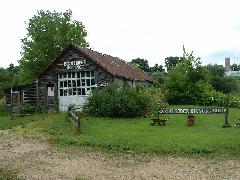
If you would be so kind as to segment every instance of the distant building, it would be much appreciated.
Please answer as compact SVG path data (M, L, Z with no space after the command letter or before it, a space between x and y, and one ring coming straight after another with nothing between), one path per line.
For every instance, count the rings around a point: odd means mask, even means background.
M240 77L240 71L231 71L231 64L230 59L231 58L227 57L225 59L225 76L230 77Z

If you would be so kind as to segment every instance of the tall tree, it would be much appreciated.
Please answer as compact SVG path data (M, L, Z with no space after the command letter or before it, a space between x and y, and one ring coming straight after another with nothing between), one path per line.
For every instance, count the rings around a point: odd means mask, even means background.
M183 57L179 57L175 56L176 57L171 56L166 58L165 59L165 66L167 69L167 71L169 71L184 59Z
M33 17L29 19L26 36L22 40L22 57L20 61L19 60L21 71L21 80L20 78L22 84L29 83L40 73L42 69L54 59L60 51L71 43L77 44L83 47L87 47L89 45L86 41L87 31L86 33L85 27L82 23L76 20L72 20L72 11L68 10L64 12L52 12L48 11L40 10Z
M167 73L164 83L164 86L168 93L167 94L167 98L169 102L169 103L178 104L195 104L200 101L202 96L207 90L211 89L211 86L209 82L210 80L208 71L201 66L200 58L195 58L192 53L188 55L179 63Z
M150 73L153 79L154 80L160 83L162 83L164 81L165 75L166 74L165 70L162 65L155 64L153 67L150 67Z
M141 69L145 72L149 72L150 68L149 67L148 60L140 58L135 58L137 59L132 59L131 63L135 65Z
M237 89L237 84L235 78L229 77L225 77L225 68L223 66L215 64L213 65L210 64L204 67L210 72L211 78L211 83L213 87L216 91L219 91L225 94L230 93L235 90Z

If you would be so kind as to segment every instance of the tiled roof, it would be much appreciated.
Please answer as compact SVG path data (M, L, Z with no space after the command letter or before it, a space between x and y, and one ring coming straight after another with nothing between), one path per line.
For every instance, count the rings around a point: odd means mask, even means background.
M75 47L85 54L87 56L92 60L94 61L107 71L113 75L115 76L124 78L132 80L141 81L148 81L152 82L151 78L147 75L141 70L136 67L135 67L130 63L124 61L117 57L113 57L109 55L103 54L96 51L90 50L92 49L84 48L76 45L72 45Z

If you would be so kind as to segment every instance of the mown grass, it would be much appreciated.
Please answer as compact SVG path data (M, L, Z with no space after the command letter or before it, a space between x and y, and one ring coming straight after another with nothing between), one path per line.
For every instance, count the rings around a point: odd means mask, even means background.
M20 180L19 176L18 178L15 172L11 172L5 169L1 168L0 169L0 180Z
M29 123L34 121L38 121L43 119L48 116L46 115L48 114L39 114L35 115L19 117L14 117L12 120L11 117L8 115L4 115L0 116L0 130L8 129L12 129L11 128L19 126L23 128Z
M79 136L76 132L75 126L71 123L66 121L64 113L53 114L37 115L31 116L33 122L26 125L25 123L23 130L24 133L32 132L41 132L48 136L51 142L56 144L65 146L65 145L88 146L106 149L116 151L129 151L149 153L172 154L203 154L240 156L240 128L235 127L227 128L222 128L224 121L224 114L214 115L196 115L195 127L190 127L186 126L186 115L165 115L164 117L169 119L165 126L150 126L151 122L149 118L135 118L127 119L88 117L81 119L81 133ZM232 125L239 119L240 109L231 109L229 117L230 124ZM19 121L30 122L22 117Z

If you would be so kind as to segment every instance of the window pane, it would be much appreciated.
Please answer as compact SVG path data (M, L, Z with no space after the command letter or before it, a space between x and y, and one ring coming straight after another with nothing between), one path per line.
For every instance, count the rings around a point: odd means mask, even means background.
M68 78L71 78L71 72L68 72Z
M71 84L71 80L68 80L68 87L72 87Z
M73 95L72 94L72 89L67 90L69 91L69 96Z
M82 86L80 84L80 80L77 80L77 87L78 87Z
M91 71L91 77L94 77L94 71Z
M95 85L95 79L93 79L95 78L91 79L91 86Z
M67 80L65 80L64 83L64 87L67 87Z
M60 89L60 96L63 96L63 89Z
M75 88L73 88L73 95L77 95L76 94L77 89Z
M90 77L90 71L86 71L86 76L89 77Z
M76 81L74 80L72 80L72 86L75 87L76 87Z
M62 79L62 74L59 74L59 79Z
M81 73L81 77L85 77L85 71L82 71Z
M66 88L64 91L64 96L67 96L68 90Z
M85 86L85 79L82 79L82 86Z
M66 78L67 73L64 73L63 76L63 78Z
M81 88L76 89L78 90L78 95L81 95Z
M86 79L87 85L88 86L90 86L90 79Z
M86 93L85 88L82 88L82 95L86 95Z
M75 78L75 72L72 73L72 78Z
M80 72L77 72L77 78L80 78Z
M60 81L60 87L63 87L63 81Z

